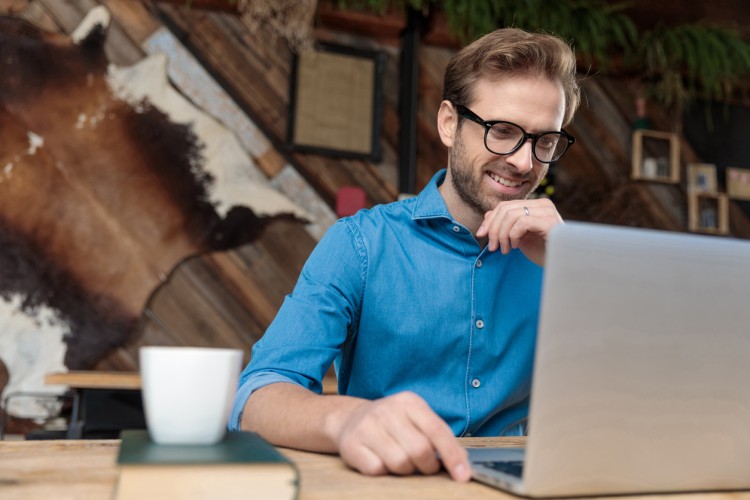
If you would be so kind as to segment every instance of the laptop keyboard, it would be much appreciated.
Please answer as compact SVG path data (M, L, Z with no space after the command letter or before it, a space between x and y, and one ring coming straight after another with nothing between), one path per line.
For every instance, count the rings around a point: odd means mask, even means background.
M514 476L521 478L523 469L523 461L483 461L481 462L475 462L488 468Z

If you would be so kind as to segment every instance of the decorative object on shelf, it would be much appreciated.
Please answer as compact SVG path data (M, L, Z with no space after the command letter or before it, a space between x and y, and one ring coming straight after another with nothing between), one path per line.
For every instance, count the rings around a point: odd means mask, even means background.
M641 129L633 130L632 141L632 165L631 178L636 179L672 183L678 183L680 179L680 146L678 137L675 133Z
M648 118L647 113L647 98L639 94L635 99L636 118L633 124L633 130L644 129L651 129L651 124Z
M690 231L710 234L725 235L729 234L728 209L728 196L724 193L709 194L705 193L697 193L693 192L688 194L688 227Z
M293 55L287 142L290 150L363 158L378 162L381 156L382 89L381 85L383 61L383 54L376 51L367 51L329 44L322 44L316 49Z
M714 195L718 193L717 184L717 170L715 165L711 164L696 163L692 163L687 165L687 189L689 193L708 194Z
M746 169L733 167L727 167L725 171L726 173L726 178L727 194L729 198L744 200L750 200L750 169Z

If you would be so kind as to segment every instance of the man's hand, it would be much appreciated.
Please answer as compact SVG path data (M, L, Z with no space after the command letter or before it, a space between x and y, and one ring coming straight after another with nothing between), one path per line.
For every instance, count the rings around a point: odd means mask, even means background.
M378 475L389 473L404 475L419 472L423 474L434 474L440 470L439 454L443 464L453 479L459 481L468 481L471 477L466 450L459 444L450 428L427 404L423 399L414 393L405 392L374 401L364 401L345 416L342 421L334 426L333 435L341 457L347 464L365 474Z
M493 252L499 248L503 254L509 253L511 249L519 248L533 263L543 266L545 257L546 239L551 229L558 224L563 222L553 203L548 199L536 199L534 200L517 200L502 202L494 209L486 213L482 224L477 232L477 239L488 237L488 249Z

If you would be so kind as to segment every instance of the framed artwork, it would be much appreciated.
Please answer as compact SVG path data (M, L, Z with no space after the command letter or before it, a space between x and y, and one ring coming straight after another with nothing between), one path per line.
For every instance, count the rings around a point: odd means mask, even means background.
M631 178L670 183L679 183L680 177L680 145L678 136L673 133L641 129L633 131L632 140L632 167Z
M750 200L750 169L745 169L733 167L727 167L725 171L726 175L726 179L727 193L730 198L745 200Z
M687 188L689 193L717 194L717 170L715 165L711 164L703 164L693 163L687 165Z
M293 55L287 140L289 150L341 156L364 158L376 162L381 160L382 84L383 53L375 51L365 51L337 45L324 44L314 49Z

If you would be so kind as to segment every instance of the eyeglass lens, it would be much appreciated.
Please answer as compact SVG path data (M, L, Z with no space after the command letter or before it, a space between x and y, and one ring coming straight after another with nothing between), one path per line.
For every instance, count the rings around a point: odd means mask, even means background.
M526 139L525 132L517 125L510 123L496 123L487 131L486 140L486 147L494 153L502 155L511 153ZM557 160L566 150L568 146L568 140L562 133L556 132L546 132L538 136L533 144L534 154L538 160L545 162L551 162Z

